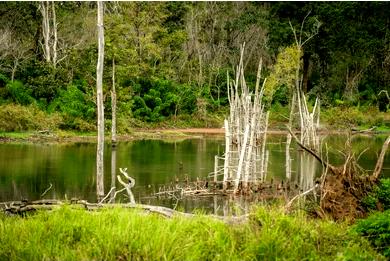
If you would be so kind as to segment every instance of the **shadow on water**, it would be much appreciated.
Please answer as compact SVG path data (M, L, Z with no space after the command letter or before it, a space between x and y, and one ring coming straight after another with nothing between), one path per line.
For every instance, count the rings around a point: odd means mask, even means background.
M214 155L222 156L224 151L224 138L215 138L191 139L179 141L143 140L118 143L117 147L112 149L108 144L105 148L105 190L106 194L114 186L118 191L121 187L116 178L119 168L128 168L128 174L136 179L136 185L133 190L136 201L141 203L165 206L191 212L197 209L203 212L224 215L244 213L250 208L251 201L243 197L224 197L220 196L198 197L187 197L182 199L150 197L163 186L173 186L176 180L194 180L198 177L205 178L214 168ZM40 199L43 192L52 184L52 188L45 194L43 198L63 199L80 198L96 203L96 144L84 143L62 144L21 144L5 143L0 145L0 201L18 200L25 199L33 200ZM289 180L295 186L299 186L302 192L312 187L321 173L322 167L311 156L300 150L292 143L290 150L291 162L291 174L286 176L286 138L282 136L270 136L267 148L270 152L267 179L276 183ZM353 149L357 154L368 148L359 161L363 168L371 171L374 167L378 153L386 136L356 136L353 140ZM346 136L331 135L323 138L323 143L327 143L329 160L337 165L343 161L343 156L339 151L343 151ZM388 152L384 162L383 176L390 177L390 156ZM123 196L118 196L116 201L126 202L127 198ZM266 204L268 200L256 199L259 203Z

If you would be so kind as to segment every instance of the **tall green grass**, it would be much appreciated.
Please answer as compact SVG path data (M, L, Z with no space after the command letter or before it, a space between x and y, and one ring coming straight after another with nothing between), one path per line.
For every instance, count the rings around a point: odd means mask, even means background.
M328 221L309 220L302 214L291 216L285 215L281 210L260 208L254 211L247 223L230 225L206 216L200 215L194 218L179 217L168 219L155 214L149 214L139 210L116 208L92 212L66 207L57 210L42 212L25 217L8 217L0 214L0 260L337 260L381 260L380 256L373 251L365 240L349 230L346 224L338 224Z

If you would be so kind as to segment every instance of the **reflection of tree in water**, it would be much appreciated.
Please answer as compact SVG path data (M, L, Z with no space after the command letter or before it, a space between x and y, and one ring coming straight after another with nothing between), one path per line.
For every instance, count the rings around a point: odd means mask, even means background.
M299 172L298 171L299 181L299 185L301 189L301 190L306 191L313 187L314 186L314 182L316 171L317 164L316 159L307 153L299 150L298 154Z
M314 186L314 182L317 171L317 166L318 164L315 158L310 155L306 152L300 150L296 152L296 159L291 159L291 154L290 147L291 137L292 136L288 135L286 145L286 177L287 181L292 181L292 176L291 165L292 161L296 161L296 174L294 177L295 184L299 184L300 190L306 191L310 189Z
M111 153L111 188L114 188L111 190L113 190L110 197L110 201L112 201L114 200L114 196L116 191L116 171L116 147L112 146Z

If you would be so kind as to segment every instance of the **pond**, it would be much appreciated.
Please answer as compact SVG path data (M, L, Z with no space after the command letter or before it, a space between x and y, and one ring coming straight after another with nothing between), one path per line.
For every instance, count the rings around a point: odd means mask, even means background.
M0 148L0 201L5 201L26 199L33 200L40 199L43 192L52 185L52 187L43 198L63 199L80 198L96 203L96 181L95 174L96 144L90 143L44 144L16 143L1 143ZM158 192L159 187L169 184L178 179L182 180L187 177L194 181L197 177L204 178L214 169L214 155L223 155L224 149L224 137L204 137L202 138L166 141L160 140L140 140L118 143L114 156L116 157L116 174L119 174L118 168L127 168L129 175L136 179L134 194L136 201L148 204L163 205L170 207L178 207L185 211L190 211L200 208L207 212L215 211L216 205L223 204L224 198L215 198L188 199L179 201L172 199L158 199L149 195L154 192ZM291 180L300 186L303 190L312 187L316 178L320 175L322 167L310 156L306 155L292 145L291 149L292 165ZM286 137L281 135L268 136L269 161L267 179L280 180L286 180L285 167L285 145ZM357 155L366 149L368 150L360 156L359 162L362 167L368 170L373 170L377 156L386 137L382 136L354 136L352 143L353 150ZM334 164L339 164L343 162L343 156L337 151L343 151L346 138L341 135L329 135L322 138L323 144L327 143L329 160ZM105 145L105 192L107 193L114 184L120 189L120 185L111 174L111 146ZM390 153L386 154L382 176L390 177Z

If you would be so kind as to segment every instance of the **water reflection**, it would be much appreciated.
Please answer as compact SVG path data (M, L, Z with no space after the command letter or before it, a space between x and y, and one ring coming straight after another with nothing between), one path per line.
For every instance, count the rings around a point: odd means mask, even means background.
M133 191L136 201L148 204L162 205L188 211L200 208L210 213L229 214L247 210L250 206L244 198L229 199L220 197L196 198L188 198L179 202L174 199L158 199L147 196L157 192L162 184L174 186L175 180L194 180L198 177L206 177L214 168L214 156L224 154L224 142L222 138L196 139L177 141L167 141L145 140L118 143L117 147L113 149L108 144L105 148L105 192L116 186L116 177L119 167L128 168L128 174L136 179L136 186ZM45 198L69 199L73 197L85 199L89 201L96 201L96 163L96 144L77 143L71 144L8 144L0 144L0 201L27 199L33 200L39 199L41 194L53 183L53 188L46 194ZM288 180L306 190L313 186L316 178L320 175L322 167L313 157L302 151L292 142L289 151L291 158L291 173L286 178L286 136L269 136L267 147L269 154L268 172L266 179L275 183ZM371 137L357 136L352 139L352 147L357 156L363 149L370 148L359 160L363 168L373 170L377 157L386 136L377 136ZM334 135L323 137L323 143L328 143L329 160L336 165L343 163L343 156L336 150L343 150L346 137ZM390 177L390 153L386 153L383 175ZM118 197L118 200L124 201L127 199Z
M313 156L309 155L308 153L303 151L300 151L297 153L299 165L298 163L299 169L298 175L299 177L299 186L301 190L306 191L313 187L314 185L315 174L317 173L319 168L323 168L322 167Z
M111 203L114 199L115 194L116 190L116 171L117 167L116 162L116 153L117 151L116 146L111 146L111 181L110 185L111 189L110 200Z

